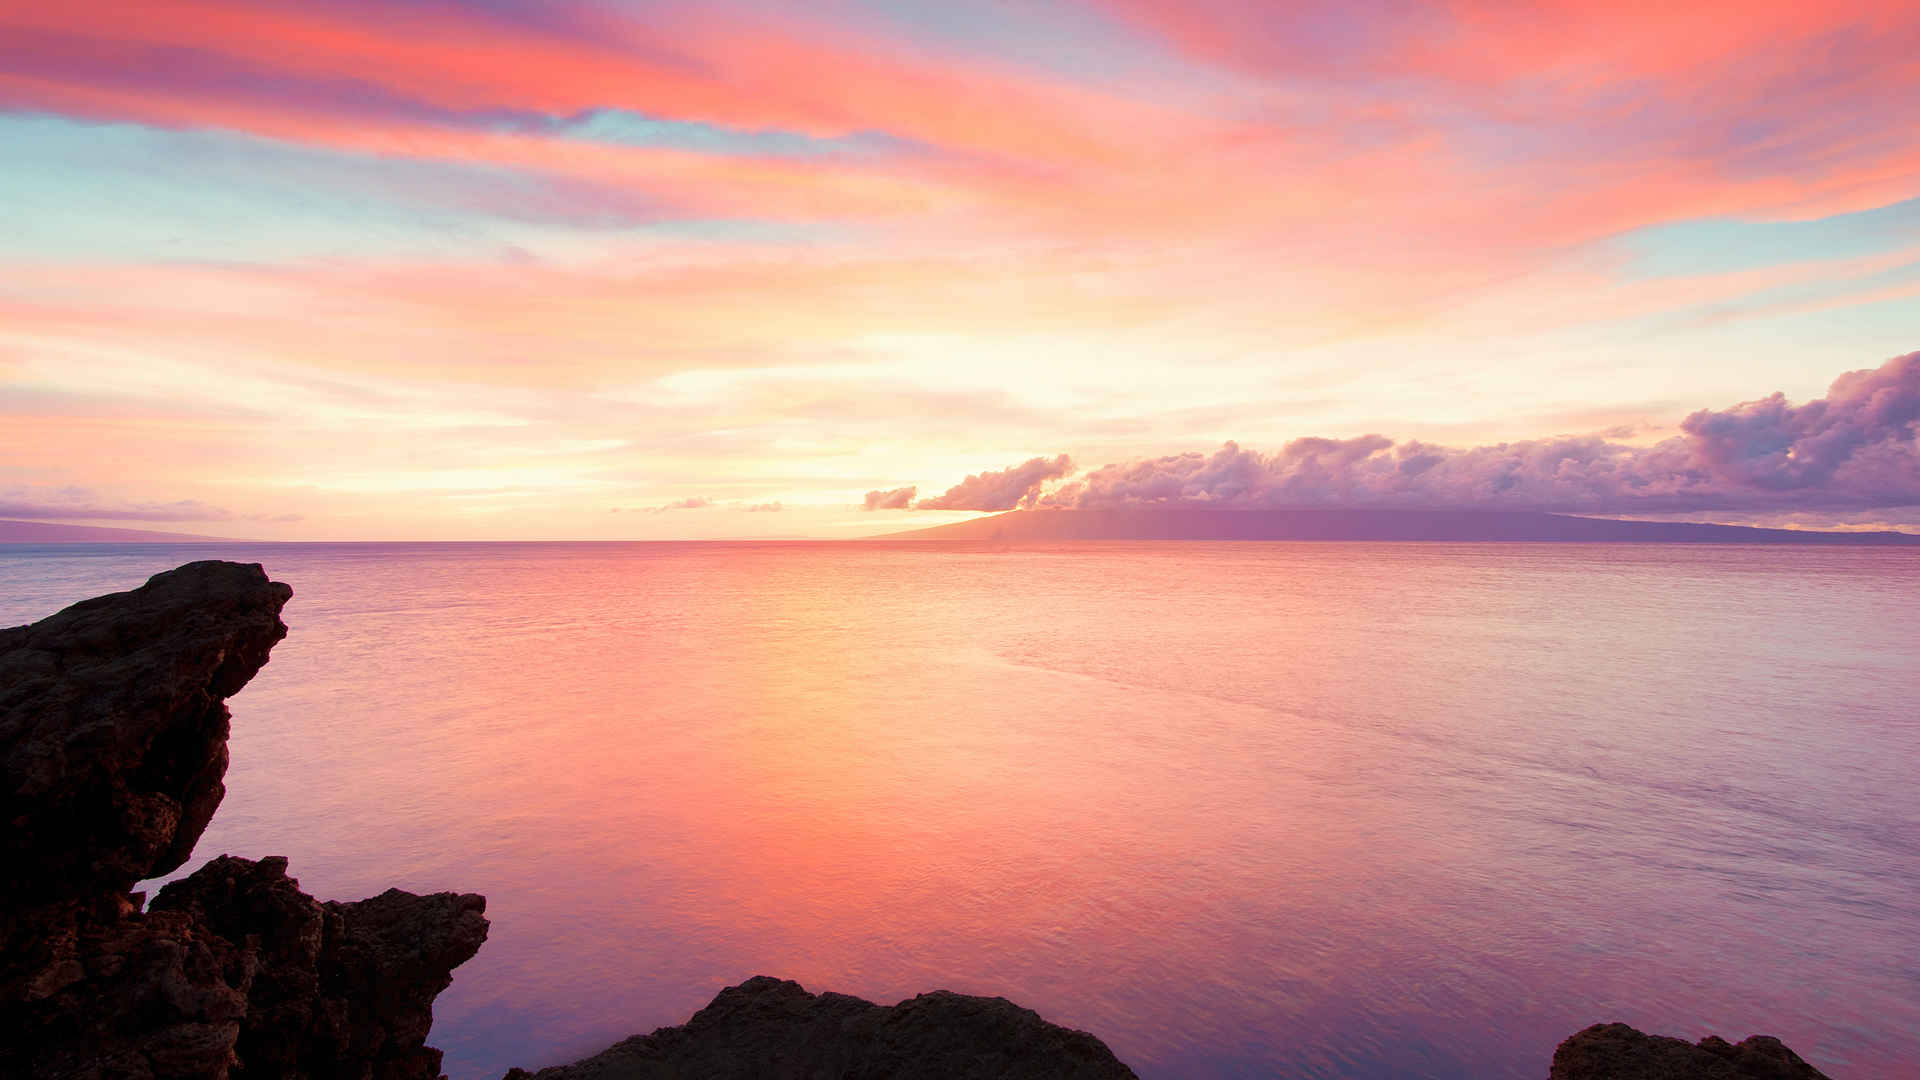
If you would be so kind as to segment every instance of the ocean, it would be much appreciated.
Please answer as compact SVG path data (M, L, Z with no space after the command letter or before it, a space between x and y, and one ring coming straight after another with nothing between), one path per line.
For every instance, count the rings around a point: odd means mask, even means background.
M1601 1020L1689 1038L1774 1033L1830 1075L1857 1080L1913 1076L1920 1057L1920 550L1688 545L1081 543L1014 548L878 543L409 544L0 547L0 625L20 624L194 558L254 560L295 590L272 661L236 699L227 796L188 868L218 854L285 855L306 890L352 900L393 887L486 893L492 935L438 1002L433 1038L455 1080L569 1060L690 1015L722 987L765 973L888 1003L933 988L1001 996L1098 1035L1144 1077L1539 1078L1560 1038Z

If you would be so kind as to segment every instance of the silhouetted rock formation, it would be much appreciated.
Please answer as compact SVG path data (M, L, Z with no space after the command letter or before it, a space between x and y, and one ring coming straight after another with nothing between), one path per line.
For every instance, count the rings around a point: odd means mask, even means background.
M630 1038L587 1060L534 1073L512 1069L506 1080L662 1080L698 1077L707 1080L774 1080L827 1077L850 1080L1011 1078L1015 1080L1132 1078L1136 1075L1091 1034L1053 1025L1005 999L966 996L939 990L887 1007L837 993L809 994L798 983L760 976L725 990L684 1025Z
M230 713L223 702L252 679L287 629L277 616L292 593L255 566L202 561L156 576L140 589L85 601L31 626L0 630L0 819L7 823L0 850L0 1076L134 1078L338 1077L359 1080L437 1078L441 1052L424 1046L432 1001L486 937L483 898L445 893L421 897L394 890L359 903L322 903L300 892L281 857L254 862L225 856L164 889L144 915L131 885L182 866L223 797Z
M135 882L170 872L183 864L223 797L230 715L223 701L250 681L287 630L277 615L292 593L286 585L270 582L259 566L204 561L162 573L137 590L82 601L33 625L0 631L0 756L5 768L4 814L9 827L0 837L0 856L9 868L32 866L36 872L0 876L0 903L9 906L126 892Z
M1829 1080L1776 1038L1754 1035L1735 1045L1711 1035L1695 1045L1676 1038L1646 1035L1626 1024L1595 1024L1560 1043L1551 1065L1550 1080Z
M280 856L253 861L222 855L187 878L164 886L151 906L152 912L182 912L227 942L258 942L237 1049L244 1069L234 1075L282 1077L341 1075L340 1063L364 1063L356 1075L376 1077L433 1077L439 1075L440 1051L423 1046L432 1021L431 1002L451 984L451 970L474 955L488 934L482 896L447 893L418 896L395 889L357 903L319 902L299 891Z

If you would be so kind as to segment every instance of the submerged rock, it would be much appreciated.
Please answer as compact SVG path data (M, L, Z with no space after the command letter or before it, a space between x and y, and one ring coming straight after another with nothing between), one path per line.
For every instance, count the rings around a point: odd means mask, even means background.
M836 993L811 994L794 982L762 976L726 989L685 1024L630 1038L589 1059L532 1073L511 1069L505 1080L660 1080L697 1077L709 1080L775 1080L823 1077L869 1080L912 1077L963 1080L970 1078L1081 1078L1092 1080L1135 1077L1100 1040L1087 1033L1057 1026L1006 1000L936 991L888 1007Z
M439 1075L440 1052L425 1046L434 998L487 936L482 897L444 893L422 897L394 890L358 903L322 903L299 891L282 857L253 861L225 856L165 888L144 914L132 884L182 866L222 798L230 715L224 703L257 673L287 629L278 616L292 592L254 565L201 561L156 576L140 589L85 601L31 626L0 630L0 808L7 826L0 847L9 872L0 876L0 1076L209 1080L249 1077L324 1077L345 1080L429 1080Z
M1594 1025L1564 1040L1554 1053L1549 1080L1829 1080L1775 1037L1756 1035L1734 1045L1712 1035L1695 1044L1673 1037L1647 1035L1623 1023Z

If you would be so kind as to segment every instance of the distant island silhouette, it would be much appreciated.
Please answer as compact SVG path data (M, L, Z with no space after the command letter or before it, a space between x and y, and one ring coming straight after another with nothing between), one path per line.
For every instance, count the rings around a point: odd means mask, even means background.
M183 543L224 542L224 538L192 534L137 529L75 525L36 521L0 520L0 543Z
M1662 542L1920 546L1920 534L1891 531L1831 532L1662 521L1631 521L1523 511L1346 509L1261 510L1164 509L1017 510L985 518L879 536L874 539L976 542L1032 542L1085 540L1254 541L1632 542Z

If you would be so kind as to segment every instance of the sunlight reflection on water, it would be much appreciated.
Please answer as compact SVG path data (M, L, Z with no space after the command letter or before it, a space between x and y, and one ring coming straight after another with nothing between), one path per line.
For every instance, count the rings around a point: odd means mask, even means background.
M0 626L24 621L195 557L257 560L296 590L273 661L236 700L228 797L195 856L287 854L304 887L323 898L357 898L391 886L485 892L494 931L435 1010L449 1075L466 1080L591 1052L624 1035L683 1020L721 987L762 972L889 1002L934 987L1004 996L1100 1036L1145 1076L1539 1077L1559 1038L1602 1019L1680 1035L1774 1033L1833 1075L1894 1078L1920 1057L1920 804L1909 770L1920 757L1920 553L1893 550L1580 545L1084 544L999 552L904 544L475 545L0 548Z

